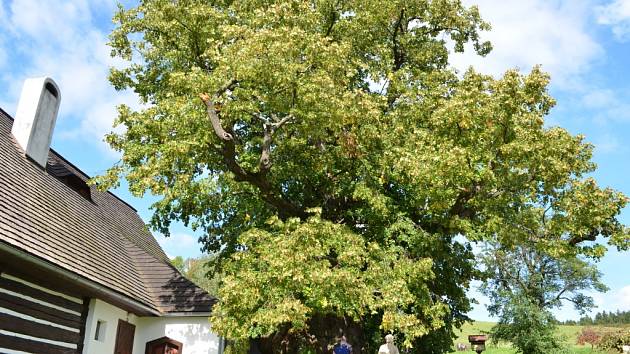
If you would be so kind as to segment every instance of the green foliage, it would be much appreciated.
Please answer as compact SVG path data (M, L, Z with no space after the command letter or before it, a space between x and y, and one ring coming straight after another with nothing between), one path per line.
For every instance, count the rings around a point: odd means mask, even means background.
M601 281L601 274L594 265L576 256L558 256L539 249L537 244L533 242L527 245L507 247L496 244L487 246L483 254L482 263L485 269L484 273L486 280L481 290L492 299L492 304L487 308L492 315L501 315L502 307L514 297L523 297L543 310L549 310L563 306L561 301L571 302L577 311L584 313L594 306L592 297L585 295L583 291L607 291L608 289Z
M176 256L175 258L171 259L171 264L181 272L185 272L185 261L182 256Z
M594 317L586 316L579 319L578 324L583 325L617 325L630 324L630 311L622 311L618 310L615 312L611 312L603 311L596 313Z
M626 345L630 345L630 329L626 328L618 330L615 331L611 330L603 333L598 343L597 347L603 350L622 352L622 346Z
M503 308L500 320L492 330L491 337L495 343L500 340L511 342L517 349L519 353L534 354L560 353L565 352L567 348L563 343L563 339L558 337L555 332L556 326L552 315L548 311L540 309L538 305L530 302L524 297L511 298Z
M225 349L224 354L248 354L250 349L250 346L248 340L236 340L228 342L228 343Z
M431 260L427 258L416 260L410 259L403 248L387 241L388 247L374 242L366 244L361 237L345 226L322 220L317 216L313 216L303 223L298 219L290 219L285 222L278 219L270 220L271 231L253 229L243 234L239 240L245 249L232 257L225 265L226 276L219 293L220 303L215 307L212 319L213 328L231 338L245 339L269 336L287 323L295 332L306 328L309 318L315 314L333 314L357 322L369 314L382 313L382 330L399 332L412 340L442 326L442 318L448 307L439 302L416 303L415 298L430 299L430 291L426 284L427 280L433 277ZM414 307L413 313L405 313L409 307Z
M544 353L549 350L557 350L561 348L560 341L553 334L556 322L550 314L551 309L562 307L562 301L571 302L577 310L583 313L594 306L592 297L584 295L584 291L606 291L606 287L600 280L601 274L595 266L575 256L560 256L548 253L548 247L540 246L540 240L546 235L542 225L536 225L539 234L531 233L530 243L516 246L507 246L496 243L488 245L483 254L482 263L485 269L486 280L480 290L492 299L488 309L490 314L499 317L499 322L493 330L496 339L511 341L522 353Z
M123 154L120 162L95 181L103 188L115 186L123 175L136 196L149 192L162 198L153 205L152 227L166 234L172 221L180 221L204 232L204 250L218 254L214 264L226 271L218 317L212 319L222 335L241 338L296 331L317 331L309 325L317 318L355 319L368 342L376 342L385 330L396 330L406 346L431 342L437 352L446 351L454 327L462 325L471 306L465 294L472 280L478 277L470 247L453 240L459 234L473 241L495 240L507 246L529 242L527 227L549 209L547 234L539 243L553 257L601 257L605 249L590 242L601 236L622 250L630 245L627 229L616 219L627 198L584 177L594 169L591 146L561 128L544 126L544 117L555 103L547 92L548 76L537 68L525 76L511 70L498 80L469 70L462 76L448 68L448 38L458 52L469 42L480 56L489 52L491 45L479 41L479 32L488 28L475 7L466 8L457 0L310 0L260 1L143 0L138 6L118 11L111 40L113 55L127 61L129 66L112 70L110 80L116 88L136 91L145 105L137 110L121 105L116 123L125 129L107 136L108 143Z
M214 268L211 266L216 259L216 256L212 255L206 255L196 258L190 258L185 260L186 267L183 273L186 277L205 290L209 293L216 296L218 293L220 282L222 278L222 274L214 272Z

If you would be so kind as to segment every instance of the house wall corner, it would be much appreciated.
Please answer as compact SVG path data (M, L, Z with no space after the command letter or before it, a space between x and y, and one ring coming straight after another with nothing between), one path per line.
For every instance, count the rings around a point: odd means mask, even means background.
M120 320L126 321L137 326L138 317L132 313L126 311L101 300L92 298L89 305L89 311L87 316L85 333L83 350L83 354L110 354L114 352L115 347L118 322ZM97 330L99 330L99 336L97 336Z
M134 354L144 354L146 343L153 340L166 336L184 344L182 354L221 354L223 350L223 345L222 340L217 334L212 331L208 317L204 316L197 317L185 316L180 317L139 317L137 321L136 334L134 338Z

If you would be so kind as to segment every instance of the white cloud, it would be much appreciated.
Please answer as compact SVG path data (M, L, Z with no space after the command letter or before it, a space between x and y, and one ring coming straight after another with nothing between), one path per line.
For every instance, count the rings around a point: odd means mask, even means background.
M611 26L613 34L620 40L624 41L630 39L630 0L614 0L614 1L604 6L598 6L596 9L597 19L598 23Z
M623 143L621 143L617 137L609 133L605 133L597 138L594 142L595 150L596 153L605 154L624 152L628 150Z
M7 52L4 48L5 46L4 42L5 42L4 36L1 30L0 31L0 69L2 69L6 63L7 59ZM6 18L6 13L4 9L4 5L2 1L0 1L0 18L2 19Z
M170 258L174 258L169 255L182 256L185 258L200 254L200 246L196 237L189 234L179 232L181 233L173 233L168 237L163 236L162 234L156 234L155 236L157 241Z
M605 293L599 293L592 295L596 304L597 308L593 313L604 311L608 312L612 311L614 312L618 310L622 311L626 311L630 310L630 284L619 288L613 289Z
M617 104L618 100L613 90L607 89L599 89L597 90L593 90L585 94L582 99L583 104L588 108L602 108L611 106Z
M618 304L617 305L618 309L624 311L630 310L630 285L628 285L624 287L615 292L614 297L614 302Z
M6 27L11 29L5 35L11 36L11 40L3 42L0 35L0 66L2 62L2 53L10 50L15 56L11 73L0 76L0 80L8 90L8 97L3 97L3 101L17 102L21 83L25 78L37 76L50 76L60 85L62 95L58 128L55 135L65 138L79 139L89 143L98 144L104 151L111 152L102 141L104 134L112 130L112 123L116 115L115 107L122 102L137 107L138 103L135 95L129 92L116 92L107 81L109 67L117 63L109 55L110 50L107 45L107 33L99 29L98 16L110 15L115 2L103 0L15 0L8 4L6 17L9 23ZM10 103L2 107L14 108L15 104Z
M588 21L590 14L589 0L534 0L522 1L518 0L504 1L482 0L467 0L466 5L477 4L483 19L491 23L493 28L490 32L482 33L482 39L492 41L494 49L486 58L479 57L469 48L466 54L452 54L452 63L457 69L464 70L471 65L481 72L498 75L511 68L517 68L527 71L537 64L541 64L544 70L551 73L554 84L564 88L576 85L575 76L586 72L594 61L603 53L603 49L588 31Z
M31 37L30 39L40 44L44 43L53 42L73 37L77 27L84 27L90 23L92 17L89 5L86 1L53 1L20 0L18 1L13 1L10 7L12 15L11 14L12 29L19 34L23 34Z
M592 117L594 122L600 125L605 125L610 122L626 122L630 121L630 102L627 100L630 94L624 90L614 90L603 88L589 88L582 93L580 102L577 102L580 106L592 112Z

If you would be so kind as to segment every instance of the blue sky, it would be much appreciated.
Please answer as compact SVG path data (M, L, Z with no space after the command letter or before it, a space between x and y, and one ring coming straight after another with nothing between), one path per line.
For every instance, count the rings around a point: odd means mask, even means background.
M469 53L453 55L452 65L461 70L471 65L482 72L498 76L507 69L516 68L526 71L538 63L552 75L551 91L559 103L547 119L547 125L560 125L575 134L582 134L596 146L594 158L599 167L595 175L601 185L610 186L630 196L630 14L630 0L463 0L468 4L478 4L484 18L493 24L493 30L484 34L484 38L492 41L495 49L487 58L482 59ZM62 102L52 147L91 176L101 173L119 158L102 141L104 134L110 131L117 104L124 103L137 107L137 101L131 92L115 92L106 81L108 66L121 64L108 56L107 35L113 27L110 20L117 3L109 0L0 0L0 88L0 107L14 115L22 81L28 77L49 75L61 86ZM630 310L630 255L612 251L599 263L605 280L611 289L607 294L594 294L599 310ZM200 254L197 236L180 224L172 229L173 236L169 239L156 235L168 255L196 256ZM122 187L116 193L136 207L143 218L148 221L152 198L135 199ZM470 314L477 319L488 319L483 306L484 297L471 292L482 303ZM576 318L577 314L568 307L556 313L560 319ZM624 222L630 225L630 208L621 215Z

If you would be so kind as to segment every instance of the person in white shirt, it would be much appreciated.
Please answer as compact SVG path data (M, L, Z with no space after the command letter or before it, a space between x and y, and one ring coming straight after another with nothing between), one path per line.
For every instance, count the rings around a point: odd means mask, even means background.
M398 349L394 343L394 336L391 334L386 334L385 339L386 343L380 346L378 354L399 354L399 350Z

